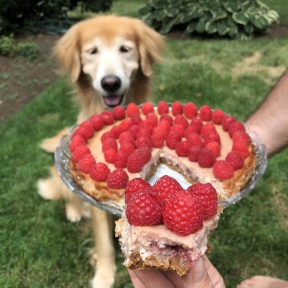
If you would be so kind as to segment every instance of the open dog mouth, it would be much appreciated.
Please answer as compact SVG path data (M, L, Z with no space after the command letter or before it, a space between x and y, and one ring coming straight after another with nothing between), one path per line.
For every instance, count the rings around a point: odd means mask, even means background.
M121 95L110 95L103 97L104 102L106 106L110 107L114 107L118 105L121 105L123 100L124 95L125 93Z

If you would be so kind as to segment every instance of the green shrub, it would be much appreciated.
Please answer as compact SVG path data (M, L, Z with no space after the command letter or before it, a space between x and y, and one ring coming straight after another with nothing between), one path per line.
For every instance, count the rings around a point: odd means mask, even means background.
M13 35L11 33L8 37L4 35L0 37L0 55L14 57L21 57L26 59L30 61L36 59L38 55L39 51L39 48L37 44L33 42L23 42L17 43Z
M13 56L16 44L15 40L12 34L8 36L1 36L0 39L0 55L7 56Z
M16 47L15 52L16 55L24 58L28 60L33 60L37 58L39 52L39 48L37 44L33 42L21 42L23 43L19 43Z
M87 10L95 12L106 11L109 9L112 4L112 0L51 0L47 1L43 0L31 0L27 1L19 0L11 0L7 1L1 0L0 11L0 33L9 33L12 31L16 33L17 29L25 27L26 24L37 26L37 21L48 19L67 19L67 11L75 9L79 5L81 5L83 11L88 11Z
M273 22L277 22L279 18L279 14L258 0L181 0L149 0L147 5L140 10L140 14L147 23L165 35L174 28L180 28L184 30L185 34L190 34L195 33L213 35L224 37L246 39L251 37L256 33L265 32Z

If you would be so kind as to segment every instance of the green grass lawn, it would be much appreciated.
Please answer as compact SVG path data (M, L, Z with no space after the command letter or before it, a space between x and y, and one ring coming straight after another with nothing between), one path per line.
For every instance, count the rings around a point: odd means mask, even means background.
M1 181L0 204L0 287L8 288L23 287L32 288L55 287L86 287L94 273L89 261L88 253L93 244L88 220L76 224L70 223L65 219L64 202L44 201L36 192L37 179L48 176L48 167L53 164L53 156L42 152L38 146L42 139L57 132L62 128L75 122L77 110L70 98L70 88L65 79L60 79L37 97L20 112L0 125L0 177ZM220 108L242 120L248 116L267 94L288 65L288 38L281 39L257 39L250 41L206 40L167 40L164 64L156 66L153 84L155 102L161 99L167 100L192 101L198 105L209 104L215 108ZM262 180L249 196L227 209L221 218L218 229L210 237L212 252L209 257L225 279L227 288L234 287L243 279L256 274L264 274L288 279L288 225L287 218L288 196L287 186L288 168L288 149L269 160L268 168ZM123 258L116 240L117 253L117 267L115 288L132 287L125 269L122 265ZM133 9L130 5L134 1L115 1L114 11L121 8L121 14L125 14L122 3L129 4L129 15L136 15L137 2ZM283 12L287 1L269 1L273 3Z

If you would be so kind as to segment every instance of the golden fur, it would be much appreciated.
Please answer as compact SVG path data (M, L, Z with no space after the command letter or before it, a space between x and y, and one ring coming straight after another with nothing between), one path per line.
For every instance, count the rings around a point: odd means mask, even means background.
M153 72L153 63L161 60L160 54L164 44L163 38L156 32L147 26L140 20L127 17L109 16L99 16L80 22L72 27L56 44L54 52L62 70L69 73L71 81L75 86L76 95L79 105L79 111L77 123L81 123L95 113L99 113L108 108L112 108L116 105L126 105L131 102L138 104L151 100L150 83L150 77ZM115 260L115 253L113 245L113 227L112 216L105 212L94 207L90 207L90 212L95 239L97 259L95 276L92 281L92 287L103 288L111 287L114 282ZM82 201L65 186L58 175L54 165L51 169L51 176L47 179L38 180L38 192L43 198L53 200L65 199L66 218L71 221L78 221L86 214ZM40 146L47 152L53 152L58 145L61 136L68 133L67 127L55 136L44 140Z

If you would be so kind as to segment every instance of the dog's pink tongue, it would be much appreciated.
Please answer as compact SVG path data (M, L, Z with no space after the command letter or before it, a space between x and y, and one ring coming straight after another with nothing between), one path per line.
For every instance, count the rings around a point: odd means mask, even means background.
M121 98L120 96L112 95L110 96L108 96L104 97L104 101L106 105L113 106L115 106L119 104L120 102L120 98Z

